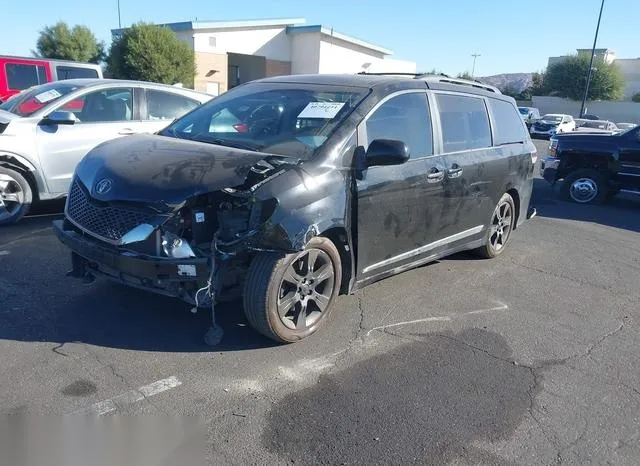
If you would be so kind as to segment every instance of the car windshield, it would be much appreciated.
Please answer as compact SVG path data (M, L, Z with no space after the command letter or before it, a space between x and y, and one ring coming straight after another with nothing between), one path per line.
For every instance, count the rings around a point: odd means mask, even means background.
M529 108L523 107L518 107L518 109L521 115L528 115L532 112L531 111Z
M368 93L368 89L308 84L250 83L228 92L191 112L161 131L161 135L265 152L304 159L312 156L326 141Z
M562 120L562 116L560 115L551 115L547 114L542 117L541 120L556 122L561 122Z
M55 82L31 88L22 92L0 105L0 109L10 112L23 117L29 116L44 107L60 99L65 95L71 93L82 86L61 82Z

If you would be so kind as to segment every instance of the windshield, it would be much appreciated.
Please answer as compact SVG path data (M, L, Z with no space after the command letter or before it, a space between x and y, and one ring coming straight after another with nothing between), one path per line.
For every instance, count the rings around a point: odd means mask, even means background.
M368 89L334 86L303 84L254 83L242 86L223 95L196 109L175 122L160 133L162 135L301 158L308 158L316 152L368 93Z
M31 115L42 108L58 100L67 94L81 87L80 86L62 82L55 82L31 88L22 92L0 105L0 109L25 117Z
M558 115L551 115L547 114L542 117L541 120L548 121L557 122L561 122L562 120L562 116Z
M527 115L531 112L530 111L528 108L520 107L518 109L521 115Z

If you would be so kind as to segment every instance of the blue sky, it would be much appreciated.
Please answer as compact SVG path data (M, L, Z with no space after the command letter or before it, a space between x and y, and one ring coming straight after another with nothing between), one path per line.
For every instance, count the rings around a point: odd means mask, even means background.
M434 67L451 75L471 69L474 52L480 53L476 67L476 75L480 76L508 72L527 72L541 70L546 66L548 57L574 52L576 48L591 48L600 0L458 0L454 1L414 0L323 0L319 1L275 0L208 1L204 0L120 0L122 24L126 26L141 20L158 23L194 20L218 20L305 17L308 24L320 24L393 50L395 58L417 61L419 71L429 71ZM110 29L118 27L117 0L62 0L55 2L48 0L8 0L11 5L3 10L3 26L0 30L0 54L29 55L34 46L40 29L61 19L71 25L85 24L101 39L110 42ZM598 46L613 49L619 58L640 58L640 41L633 39L640 12L640 0L606 0L600 32Z

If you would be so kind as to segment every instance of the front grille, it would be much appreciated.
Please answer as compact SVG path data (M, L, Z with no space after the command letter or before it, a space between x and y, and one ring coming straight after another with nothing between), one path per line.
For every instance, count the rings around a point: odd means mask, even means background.
M156 218L156 214L141 211L124 209L107 205L100 206L92 202L89 195L80 185L78 181L74 180L67 200L66 213L67 217L80 228L90 234L115 244L131 229L143 223L150 223Z

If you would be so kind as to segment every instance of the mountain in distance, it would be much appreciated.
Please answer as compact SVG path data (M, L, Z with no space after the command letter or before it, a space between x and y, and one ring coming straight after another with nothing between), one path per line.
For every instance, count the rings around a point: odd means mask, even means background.
M501 90L508 89L515 91L516 93L520 93L532 85L532 73L505 73L496 75L478 78L478 80L496 87Z

